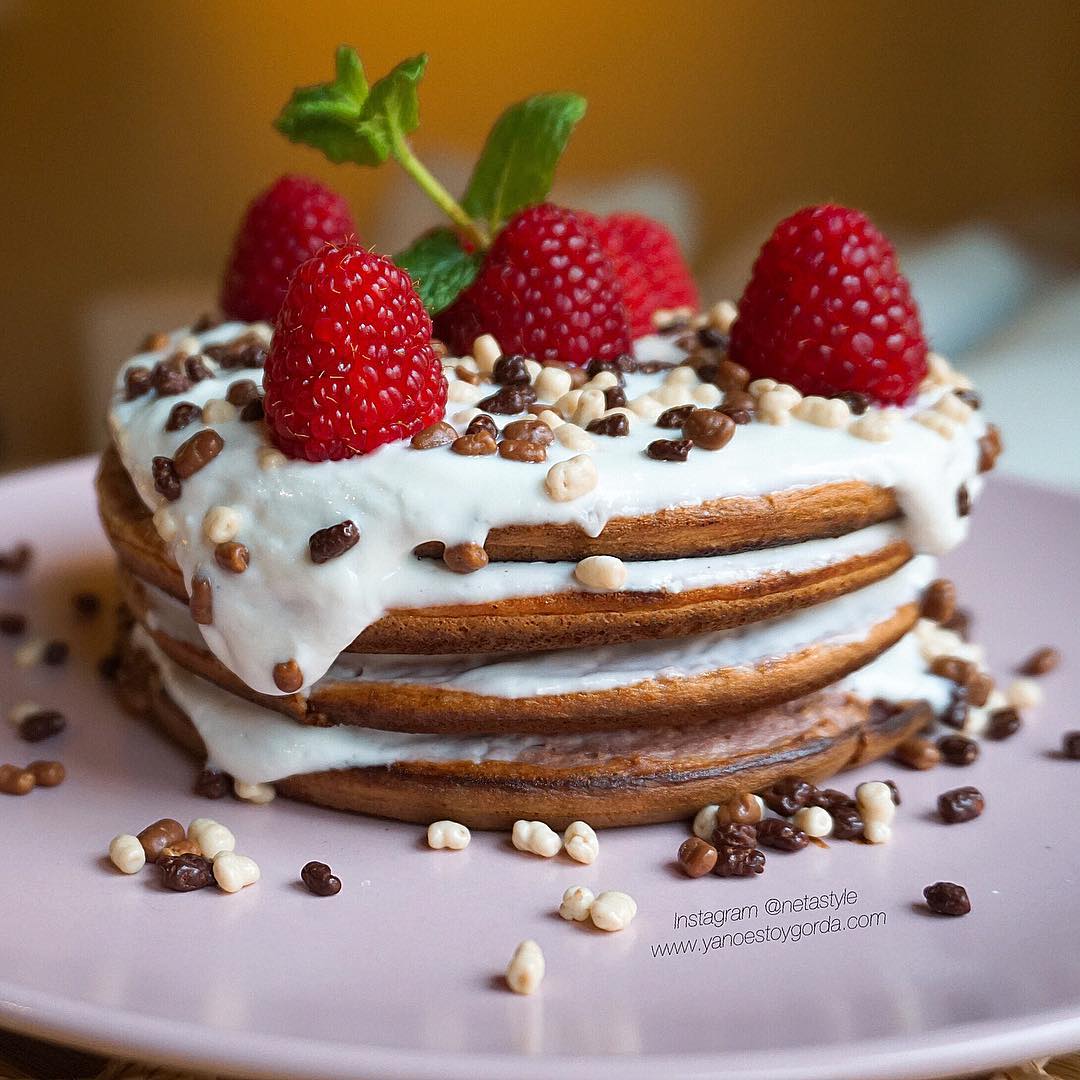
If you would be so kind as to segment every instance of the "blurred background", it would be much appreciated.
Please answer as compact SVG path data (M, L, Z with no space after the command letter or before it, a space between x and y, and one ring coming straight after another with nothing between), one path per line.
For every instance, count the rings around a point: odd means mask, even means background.
M452 187L461 187L490 124L506 104L541 89L575 89L588 97L589 110L561 167L555 196L573 206L638 208L668 221L681 236L708 298L738 297L756 249L778 219L805 203L831 199L866 208L898 244L935 346L969 367L1007 433L1007 469L1054 482L1080 485L1080 440L1070 403L1080 390L1080 9L1075 0L1034 2L776 3L604 0L382 4L325 0L156 4L66 0L0 0L0 194L4 211L0 271L0 470L79 453L101 444L103 401L115 366L149 330L187 324L212 307L234 229L248 199L283 171L303 171L325 180L349 197L364 239L390 251L434 219L392 163L377 171L334 165L276 135L270 123L294 86L329 78L336 44L357 45L373 79L406 55L428 50L432 58L421 92L420 155Z

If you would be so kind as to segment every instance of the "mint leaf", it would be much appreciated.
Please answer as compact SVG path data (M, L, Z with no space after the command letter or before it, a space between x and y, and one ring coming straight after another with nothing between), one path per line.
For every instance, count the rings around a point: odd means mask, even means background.
M361 61L355 50L347 46L339 46L336 55L336 76L333 82L296 89L276 120L275 127L291 141L308 145L320 150L333 162L355 161L365 164L377 164L385 160L386 154L374 161L369 136L358 129L369 92Z
M475 167L462 203L464 209L471 217L483 219L493 229L523 207L542 201L549 192L556 166L575 126L585 113L586 99L571 93L547 93L533 96L508 108L497 121L489 134L480 158Z
M393 137L407 135L419 126L419 108L417 88L426 68L428 57L424 53L399 63L385 76L373 85L364 107L362 123L382 129L389 143L395 142Z
M468 253L462 249L457 235L452 229L444 228L426 233L401 253L394 256L394 262L408 272L429 314L434 315L448 307L474 280L478 272L482 254Z
M358 54L350 47L340 46L336 55L336 76L334 81L296 90L276 121L274 126L292 141L305 144L320 150L335 164L347 161L375 167L385 162L403 136L414 130L419 124L417 87L427 63L426 54L402 62L369 89Z

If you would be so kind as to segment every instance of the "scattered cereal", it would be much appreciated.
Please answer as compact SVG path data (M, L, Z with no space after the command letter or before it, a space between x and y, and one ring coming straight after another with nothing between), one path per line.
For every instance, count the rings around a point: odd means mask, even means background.
M276 791L273 785L269 783L250 783L234 780L233 785L233 793L239 799L258 805L264 805L276 799Z
M212 867L213 877L219 888L228 893L235 893L259 880L261 875L258 865L250 857L231 851L223 851L214 857Z
M938 809L940 817L947 823L964 823L979 817L985 809L985 798L976 787L966 786L941 793L938 799Z
M516 947L506 970L505 976L507 984L513 992L524 995L532 994L539 986L545 975L545 965L543 953L537 942L528 938Z
M347 519L341 522L316 531L309 538L309 550L312 563L323 564L344 554L356 545L360 539L360 531L353 521Z
M471 834L468 828L462 824L448 820L440 820L429 825L427 832L427 844L434 849L462 850L470 844Z
M936 766L940 763L942 755L940 749L928 738L916 735L908 738L903 741L894 749L893 756L895 760L909 768L917 770L927 770Z
M952 916L960 916L968 914L971 909L970 899L964 887L950 882L937 882L924 888L923 895L930 910L937 914Z
M552 499L560 502L571 501L586 494L595 488L599 479L596 467L591 458L582 453L572 458L555 464L549 469L545 479L545 489ZM556 430L556 437L563 441L562 433L572 425L564 425Z
M543 822L519 820L514 823L512 831L512 845L519 850L539 855L546 858L555 857L562 849L563 843L559 835Z
M201 415L203 423L210 424L228 423L236 420L238 416L238 410L235 405L223 398L211 398L202 407Z
M615 556L600 555L587 557L578 562L574 572L576 579L588 588L601 591L614 591L622 589L628 577L628 570L625 563Z
M142 844L136 836L129 834L119 834L110 841L108 849L109 859L117 869L126 874L135 874L143 868L147 860L145 851Z
M202 852L207 858L212 859L221 852L235 850L235 838L231 831L225 826L212 819L206 818L196 818L188 825L187 837L199 845Z
M567 921L583 922L588 920L590 909L595 897L591 890L583 886L572 886L564 892L558 911L560 916Z
M185 839L186 835L183 827L177 820L165 818L156 821L142 830L137 837L144 851L147 862L156 862L163 848L167 845Z
M1043 703L1044 693L1042 688L1033 678L1025 676L1016 679L1009 685L1005 692L1007 703L1017 709L1026 709L1035 707Z
M58 786L66 780L66 770L61 762L48 760L37 760L30 763L26 768L34 777L37 787L49 788Z
M201 855L187 853L167 856L157 861L162 886L172 891L189 892L208 887L213 881L213 868L210 860Z
M679 847L677 857L680 866L687 875L692 878L702 877L712 871L715 867L718 855L716 848L706 840L698 836L692 836L685 840Z
M775 818L769 818L760 822L757 827L757 843L773 849L789 853L803 850L809 843L808 834L801 828L787 821Z
M276 686L285 693L295 693L302 688L304 680L303 673L295 659L291 659L275 664L272 670L272 676Z
M233 540L240 531L241 519L239 512L230 506L217 505L209 508L205 513L202 524L205 537L210 543L219 544Z
M449 545L444 548L443 560L448 569L460 574L467 574L475 572L487 566L489 561L488 555L481 544L468 542L455 545Z
M303 866L300 875L302 881L310 892L318 896L326 897L338 894L341 890L341 881L331 870L327 864L316 861L310 861Z
M1020 674L1030 677L1036 677L1047 674L1053 671L1060 665L1061 655L1058 649L1051 647L1042 647L1030 655L1019 668Z
M575 821L570 824L564 833L563 842L567 854L578 863L591 864L597 859L599 848L598 839L594 830L585 821Z
M833 829L833 819L828 810L817 806L808 806L797 811L792 820L793 825L811 838L823 838L829 836Z
M719 806L714 803L703 807L696 813L692 826L692 830L695 836L706 841L710 840L717 823Z
M630 925L637 913L637 905L633 898L624 892L612 890L601 892L593 901L590 907L590 918L597 928L611 932L621 931Z
M267 446L259 448L257 452L257 460L259 468L267 471L279 468L287 464L287 458L283 453L274 447Z
M578 451L586 451L592 449L595 445L595 441L579 426L571 422L565 422L554 430L555 439L562 445L570 449Z

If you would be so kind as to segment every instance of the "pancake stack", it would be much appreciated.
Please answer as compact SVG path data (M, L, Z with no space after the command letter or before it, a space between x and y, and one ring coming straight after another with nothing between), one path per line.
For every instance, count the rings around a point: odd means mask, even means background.
M953 685L929 672L936 632L923 596L936 578L935 558L956 544L1000 445L967 381L936 356L915 401L900 409L849 398L803 398L792 387L750 377L727 358L725 307L707 316L673 318L619 359L574 369L501 354L496 341L479 338L472 357L443 358L451 402L442 425L364 456L317 463L289 460L272 447L262 417L259 382L271 331L263 324L230 324L157 336L119 372L110 413L111 445L102 458L97 487L101 517L116 554L130 625L124 630L122 690L127 703L241 785L273 784L279 793L323 805L423 823L446 817L479 828L503 827L520 818L613 825L676 819L735 794L796 776L815 781L888 752L950 705Z

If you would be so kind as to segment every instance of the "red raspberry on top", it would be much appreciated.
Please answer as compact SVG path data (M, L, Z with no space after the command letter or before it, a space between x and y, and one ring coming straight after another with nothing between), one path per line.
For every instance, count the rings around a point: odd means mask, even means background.
M592 231L572 211L550 204L539 204L517 213L497 236L473 284L436 320L437 331L457 355L469 352L477 336L488 333L495 337L504 353L583 365L594 359L611 359L631 349L631 332L623 303L621 284Z
M223 283L220 305L226 317L244 321L273 320L279 310L291 274L301 263L315 255L327 243L338 243L355 237L356 230L348 206L340 196L313 180L305 177L287 175L281 177L250 203L236 236Z
M443 417L448 386L431 343L431 321L407 274L388 259L353 243L327 247L295 270L279 312L264 372L266 420L274 443L288 456L312 461L335 460L366 453L383 444L409 437Z
M781 222L761 250L739 304L738 317L731 330L730 356L757 377L768 377L790 383L805 394L831 396L850 391L863 393L882 404L902 404L912 396L927 372L927 346L907 280L899 271L893 246L863 213L837 205L807 207Z
M696 309L699 305L698 291L673 233L661 223L643 215L632 213L618 213L602 218L579 212L578 217L594 230L604 253L612 263L623 287L624 301L631 324L632 335L636 338L653 332L652 315L656 310L686 307Z

